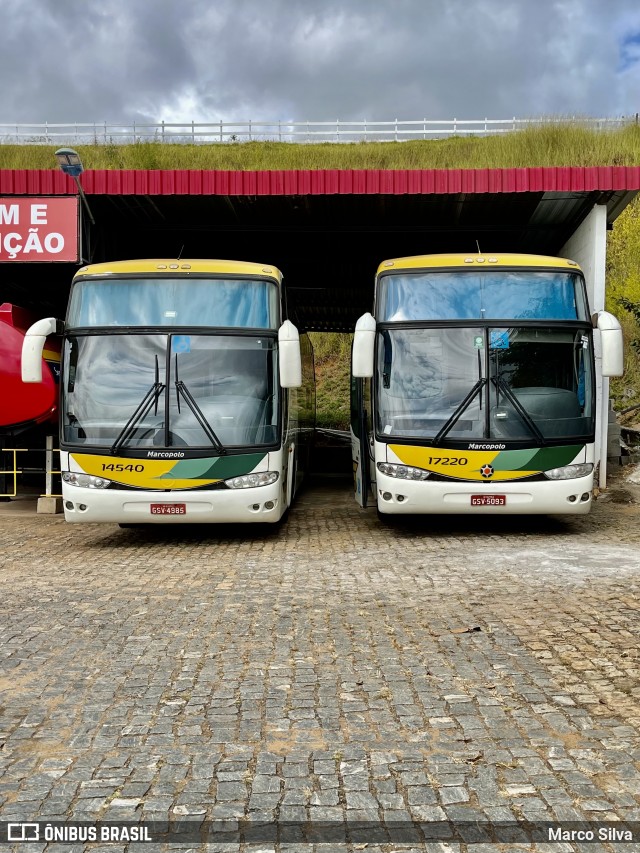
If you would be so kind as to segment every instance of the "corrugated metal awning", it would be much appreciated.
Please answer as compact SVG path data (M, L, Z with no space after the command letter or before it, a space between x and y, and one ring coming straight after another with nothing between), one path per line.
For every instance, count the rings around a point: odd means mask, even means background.
M555 255L596 203L606 205L609 226L640 188L640 166L564 167L504 169L320 170L231 171L217 170L88 170L80 177L97 223L90 243L97 248L93 261L143 257L173 256L265 261L283 270L293 317L303 329L352 330L358 316L371 307L373 277L379 262L389 257L455 251L474 252L478 243L484 252L521 252ZM76 184L59 170L0 170L0 196L77 194ZM43 296L52 292L53 275L72 277L64 270L47 272L46 278L34 280L31 272L25 295L41 287Z
M82 185L88 195L297 195L372 194L398 195L411 194L467 194L486 193L632 191L640 189L640 166L612 166L590 167L563 166L492 169L356 170L263 170L259 171L219 170L86 170L82 176ZM74 181L57 170L0 170L0 194L76 194Z

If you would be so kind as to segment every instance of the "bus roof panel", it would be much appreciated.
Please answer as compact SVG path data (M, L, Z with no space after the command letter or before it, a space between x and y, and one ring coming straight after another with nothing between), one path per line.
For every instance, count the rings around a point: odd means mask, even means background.
M215 259L174 259L158 259L128 260L88 265L83 267L76 273L76 277L83 276L125 275L150 273L172 275L189 274L236 275L257 276L263 278L267 276L275 279L280 284L282 280L282 274L279 269L272 265L247 262Z
M468 253L464 254L446 254L423 255L392 259L382 262L378 268L377 274L395 270L410 269L446 268L459 267L467 269L471 268L520 267L526 268L537 267L580 270L579 264L560 257L525 254ZM484 258L484 262L478 262L478 258Z

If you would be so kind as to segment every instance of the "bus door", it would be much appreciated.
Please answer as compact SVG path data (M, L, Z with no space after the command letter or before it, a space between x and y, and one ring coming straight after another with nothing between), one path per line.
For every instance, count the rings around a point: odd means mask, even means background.
M355 501L363 508L367 507L371 487L370 452L370 380L351 376L351 438Z

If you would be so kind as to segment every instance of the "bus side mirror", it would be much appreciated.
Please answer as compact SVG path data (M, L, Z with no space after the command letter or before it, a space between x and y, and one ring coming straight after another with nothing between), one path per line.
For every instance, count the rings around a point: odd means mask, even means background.
M46 318L36 322L26 331L22 346L21 364L22 382L27 383L42 383L42 358L45 341L48 335L61 334L64 330L64 323L56 318Z
M352 375L357 378L372 378L374 374L374 350L376 330L376 321L369 312L359 318L356 325L353 343L352 356Z
M600 331L601 339L602 365L602 376L607 377L622 376L624 369L623 338L620 324L615 316L608 312L602 311L594 315L592 319L593 325Z
M302 369L300 343L298 329L287 319L281 326L278 333L279 351L279 370L280 384L282 388L299 388L302 384Z

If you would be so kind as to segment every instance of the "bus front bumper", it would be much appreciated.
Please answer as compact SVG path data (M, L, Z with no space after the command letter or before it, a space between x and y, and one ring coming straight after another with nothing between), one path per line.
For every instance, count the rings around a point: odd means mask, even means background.
M103 490L80 487L63 482L63 503L66 522L77 523L165 524L224 523L274 523L280 520L283 512L280 480L273 484L256 488L161 492L144 490L128 491L112 488Z
M468 515L491 514L586 514L591 510L593 498L593 474L580 478L557 481L538 481L466 482L434 480L411 481L388 477L379 471L374 485L378 509L382 514L464 514ZM486 501L478 501L479 496Z

